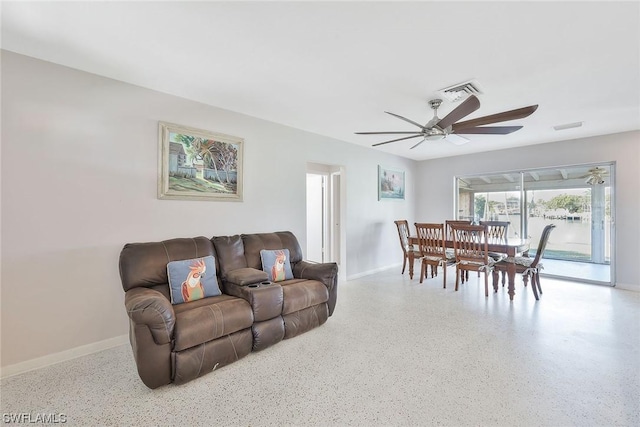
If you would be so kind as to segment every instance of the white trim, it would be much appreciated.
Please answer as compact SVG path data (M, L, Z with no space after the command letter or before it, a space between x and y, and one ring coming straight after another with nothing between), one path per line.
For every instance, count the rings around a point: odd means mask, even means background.
M63 362L125 344L129 342L128 335L126 334L104 340L81 346L60 352L32 359L22 362L0 368L0 378L4 379L9 377Z
M392 268L400 268L402 267L402 263L398 264L395 264L374 269L363 272L358 273L348 276L347 277L347 281L352 280L382 272L388 270ZM405 272L408 277L408 266L409 268L408 264Z
M636 292L640 292L640 285L638 284L624 284L618 283L613 286L617 289L632 291Z

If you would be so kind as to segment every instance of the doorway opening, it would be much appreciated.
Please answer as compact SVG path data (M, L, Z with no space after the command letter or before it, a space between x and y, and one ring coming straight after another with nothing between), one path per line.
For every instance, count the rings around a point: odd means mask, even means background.
M308 163L306 179L306 216L307 222L306 257L309 261L320 262L336 262L339 266L340 277L346 277L346 251L344 246L345 236L342 225L344 221L344 203L345 193L344 167L337 165L330 165L315 163Z

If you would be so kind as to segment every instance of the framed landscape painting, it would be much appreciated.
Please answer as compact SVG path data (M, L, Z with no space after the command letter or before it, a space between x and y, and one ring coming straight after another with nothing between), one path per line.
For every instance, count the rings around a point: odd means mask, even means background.
M226 201L242 201L242 184L243 138L236 137L159 121L159 150L158 199Z
M386 168L379 165L378 168L378 200L391 199L404 200L405 196L405 172L397 169Z

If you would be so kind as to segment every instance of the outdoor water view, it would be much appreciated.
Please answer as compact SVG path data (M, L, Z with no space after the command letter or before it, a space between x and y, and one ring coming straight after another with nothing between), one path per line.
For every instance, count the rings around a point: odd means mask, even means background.
M550 223L556 224L556 228L550 236L544 258L591 262L610 263L610 230L609 187L605 191L605 219L603 224L599 224L604 234L603 255L600 260L593 260L592 237L592 188L552 190L539 190L526 192L528 219L526 237L532 241L531 255L535 254L535 247L540 238L543 228ZM486 220L510 221L509 237L518 237L521 229L520 196L519 191L505 192L476 193L474 197L475 221Z

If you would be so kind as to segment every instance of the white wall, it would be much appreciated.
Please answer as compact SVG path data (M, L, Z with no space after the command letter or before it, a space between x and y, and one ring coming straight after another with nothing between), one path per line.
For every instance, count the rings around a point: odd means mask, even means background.
M638 245L640 241L640 199L639 195L640 181L640 131L622 133L483 153L424 161L420 163L416 188L417 193L429 197L419 197L416 216L423 221L442 221L453 217L454 187L454 176L458 175L487 173L525 169L612 161L616 162L615 202L616 222L615 250L616 284L621 287L640 291L638 268Z
M1 212L2 230L1 307L2 367L11 365L127 334L128 324L118 270L118 255L124 243L182 237L292 230L305 248L306 183L307 161L345 166L347 275L354 276L401 262L401 256L393 220L404 217L412 222L415 210L413 181L418 163L347 143L8 52L2 50L2 131ZM244 203L160 200L156 198L158 120L244 137ZM377 202L377 167L378 163L407 170L407 202Z

